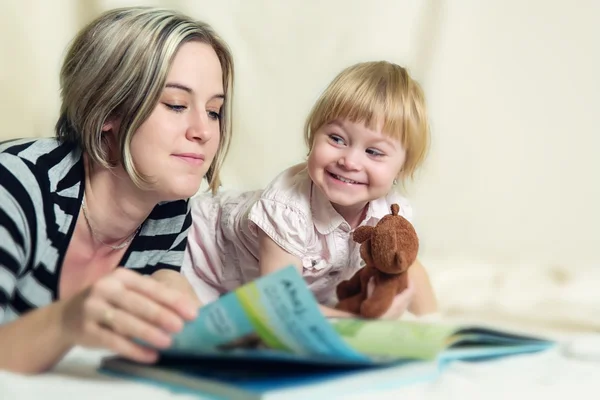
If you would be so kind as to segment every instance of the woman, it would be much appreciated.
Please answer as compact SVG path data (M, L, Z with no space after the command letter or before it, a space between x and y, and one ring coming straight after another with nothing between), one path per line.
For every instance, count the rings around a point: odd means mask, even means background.
M230 98L233 81L233 62L227 46L208 25L172 11L147 8L127 8L108 11L83 29L75 38L65 58L60 77L62 105L55 138L17 140L0 144L0 368L32 374L50 368L74 345L107 348L139 362L153 362L157 351L137 344L140 339L156 349L169 346L172 334L182 328L184 321L194 318L199 304L186 280L179 273L191 218L186 200L197 192L205 175L213 192L219 186L219 172L230 141Z

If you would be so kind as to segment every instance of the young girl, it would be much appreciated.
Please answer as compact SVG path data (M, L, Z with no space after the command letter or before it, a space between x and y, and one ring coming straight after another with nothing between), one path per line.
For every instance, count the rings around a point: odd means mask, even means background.
M389 214L391 204L399 203L402 216L412 221L412 210L406 199L397 193L396 186L400 180L410 177L424 160L429 140L429 130L423 93L420 87L401 66L382 61L357 64L342 71L327 88L314 106L306 121L305 140L310 150L307 161L283 171L263 190L241 193L223 192L215 196L201 195L192 200L193 225L190 231L182 272L192 283L200 300L204 303L212 301L222 294L258 277L291 264L297 266L328 317L342 314L331 308L336 302L335 289L338 283L351 277L362 265L359 252L359 245L352 240L352 231L360 225L375 225L384 215ZM410 311L418 315L436 312L436 301L427 274L418 260L409 270ZM399 294L396 300L403 302Z

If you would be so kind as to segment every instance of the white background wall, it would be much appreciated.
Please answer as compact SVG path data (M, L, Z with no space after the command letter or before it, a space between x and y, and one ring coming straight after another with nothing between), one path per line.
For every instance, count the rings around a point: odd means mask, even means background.
M556 264L576 268L600 263L600 160L596 155L600 145L596 116L600 107L600 2L589 0L487 0L389 0L231 1L39 1L0 2L0 138L51 135L58 108L58 69L68 41L85 22L107 8L135 4L160 5L177 8L214 25L232 47L237 67L235 138L225 172L225 185L252 188L264 185L280 170L303 159L305 152L301 129L306 114L319 93L340 69L357 61L384 58L407 65L427 91L434 137L428 163L408 192L415 206L424 257L433 260L475 260L514 264L528 262Z

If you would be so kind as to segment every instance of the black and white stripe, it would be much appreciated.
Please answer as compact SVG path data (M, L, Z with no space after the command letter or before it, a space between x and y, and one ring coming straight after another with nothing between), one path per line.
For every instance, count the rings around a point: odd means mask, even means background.
M58 143L55 139L46 138L42 139L21 139L0 143L0 324L13 320L32 309L47 305L58 298L58 286L61 265L82 203L84 174L81 150L75 145ZM162 203L156 206L129 247L120 265L148 274L162 268L179 269L182 261L191 219L187 200Z

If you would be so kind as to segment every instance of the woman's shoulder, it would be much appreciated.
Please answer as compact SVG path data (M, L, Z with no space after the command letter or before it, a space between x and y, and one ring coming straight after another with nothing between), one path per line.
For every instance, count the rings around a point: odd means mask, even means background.
M81 159L82 153L79 146L69 143L62 143L54 138L22 138L5 141L0 143L0 164L12 163L10 171L18 178L22 173L49 176L51 180L59 180L67 174Z
M136 238L132 245L132 253L126 263L128 267L132 266L141 268L146 265L155 265L159 259L165 262L162 258L168 253L172 253L170 257L175 257L175 261L168 263L174 265L178 265L182 259L188 233L192 223L192 219L189 200L176 200L174 201L165 201L157 204L144 222L138 235L141 238Z
M48 138L16 138L0 142L0 153L6 154L10 154L31 162L35 164L44 160L58 158L62 159L69 155L81 156L81 152L80 147L72 143L61 142L54 138L46 137Z
M190 202L188 198L183 200L165 201L157 204L148 217L144 224L144 233L148 236L153 236L173 234L177 235L188 228L187 223L191 221Z

